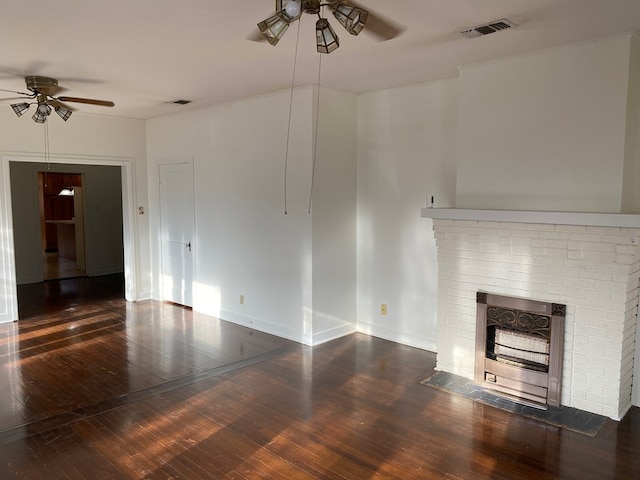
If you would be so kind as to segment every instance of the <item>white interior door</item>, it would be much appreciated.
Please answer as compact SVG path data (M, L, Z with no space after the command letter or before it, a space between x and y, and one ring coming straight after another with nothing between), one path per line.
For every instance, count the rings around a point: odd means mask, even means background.
M161 209L161 243L162 266L161 284L163 300L189 306L193 306L194 246L194 201L193 172L191 163L159 164L159 186Z

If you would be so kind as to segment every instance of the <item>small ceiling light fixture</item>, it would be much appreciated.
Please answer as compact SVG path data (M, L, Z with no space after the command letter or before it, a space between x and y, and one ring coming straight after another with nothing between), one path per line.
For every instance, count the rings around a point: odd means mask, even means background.
M46 119L50 114L52 110L50 106L43 102L39 102L36 111L32 117L33 120L37 123L45 123Z
M328 54L335 50L339 47L339 39L335 32L329 23L325 18L320 18L316 23L316 36L317 52Z
M274 15L263 21L258 24L260 31L266 38L269 43L274 46L278 43L288 28L291 20L283 10L278 12Z
M14 104L10 105L15 113L18 117L22 116L30 107L29 103L23 102L25 103Z
M334 15L336 18L350 34L357 35L362 31L366 24L368 16L368 12L362 9L344 3L340 3L335 6Z
M75 196L75 192L73 187L64 187L58 194L58 196Z
M56 105L55 108L55 112L66 122L69 118L71 116L72 112L71 110L60 105Z

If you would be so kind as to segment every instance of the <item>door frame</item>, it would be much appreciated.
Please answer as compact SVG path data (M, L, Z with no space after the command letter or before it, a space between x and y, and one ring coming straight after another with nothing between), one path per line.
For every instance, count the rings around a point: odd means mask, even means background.
M188 164L191 170L193 213L192 265L192 305L189 307L195 309L198 291L197 285L197 264L196 260L197 250L197 242L196 205L196 192L195 169L194 160L192 156L187 156L164 157L155 161L155 182L153 182L153 194L157 208L157 215L156 219L157 223L158 233L155 237L157 240L157 253L158 283L155 298L165 301L162 282L163 280L163 265L162 229L160 187L160 170L162 166L181 164Z
M135 220L134 160L129 158L73 155L50 155L47 160L52 163L112 166L121 166L124 263L125 291L125 300L135 302L138 298L138 264L137 253L138 235ZM11 198L10 162L37 163L45 162L44 157L14 154L0 156L0 183L2 190L0 205L0 294L6 303L5 311L0 311L0 323L18 320L17 284L15 269L15 254L13 232L13 218Z

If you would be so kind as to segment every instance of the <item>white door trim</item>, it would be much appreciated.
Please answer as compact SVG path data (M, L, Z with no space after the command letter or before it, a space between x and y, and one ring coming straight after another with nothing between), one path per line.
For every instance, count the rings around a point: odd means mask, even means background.
M134 159L118 157L80 156L69 155L61 156L51 155L47 161L54 163L117 166L121 166L122 188L123 228L125 295L126 301L136 301L138 297L138 260L137 256L138 236L135 219L134 164ZM11 204L11 190L9 168L9 162L41 163L46 160L42 157L26 156L14 154L2 156L0 162L0 185L2 185L2 194L0 201L0 323L4 323L18 320L17 287L15 268L13 228L13 218Z

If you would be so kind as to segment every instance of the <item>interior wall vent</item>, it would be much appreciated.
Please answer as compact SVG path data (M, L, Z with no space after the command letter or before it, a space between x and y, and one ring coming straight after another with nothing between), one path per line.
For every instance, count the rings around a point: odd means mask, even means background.
M515 24L505 19L500 20L496 21L486 24L477 26L461 32L460 33L463 37L468 38L474 38L484 36L498 31L507 29L512 28L516 26Z

